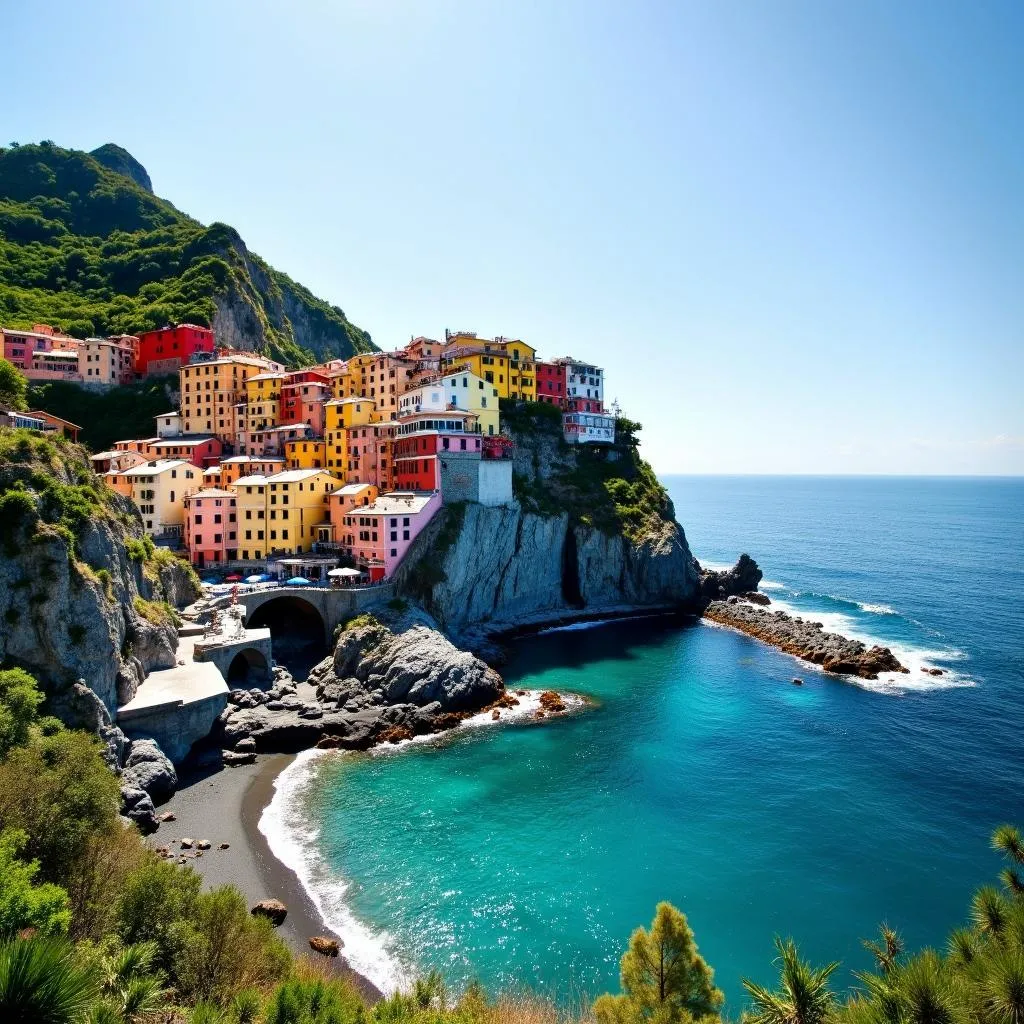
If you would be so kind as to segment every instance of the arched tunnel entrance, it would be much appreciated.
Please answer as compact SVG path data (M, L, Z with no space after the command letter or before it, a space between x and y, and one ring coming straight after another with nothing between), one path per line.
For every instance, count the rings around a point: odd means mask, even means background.
M233 659L229 667L227 679L229 685L234 686L246 687L263 683L268 681L270 676L270 668L262 652L253 648L238 653Z
M297 596L288 595L271 599L257 608L250 616L246 623L249 628L264 627L270 628L275 661L285 666L297 681L305 680L313 666L325 657L328 652L325 623L319 611L309 602Z

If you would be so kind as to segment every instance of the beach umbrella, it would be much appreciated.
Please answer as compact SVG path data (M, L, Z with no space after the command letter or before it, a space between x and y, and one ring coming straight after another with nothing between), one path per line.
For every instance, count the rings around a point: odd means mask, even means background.
M344 577L357 576L361 575L359 570L347 568L336 568L329 571L327 575L330 577Z
M252 584L253 583L258 583L264 581L264 576L261 574L255 574L249 576L245 578L244 582Z
M238 582L242 581L242 577L238 574L232 574L225 577L225 582Z
M206 577L201 580L201 582L207 585L215 585L221 582L219 577Z
M287 580L285 584L292 586L298 586L309 585L311 581L309 579L299 576Z

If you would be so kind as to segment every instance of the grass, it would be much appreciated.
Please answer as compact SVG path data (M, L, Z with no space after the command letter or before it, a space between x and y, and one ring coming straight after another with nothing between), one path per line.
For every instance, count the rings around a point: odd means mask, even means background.
M181 624L181 620L175 609L165 601L152 601L136 595L133 602L135 610L139 616L156 625L172 625L176 627Z

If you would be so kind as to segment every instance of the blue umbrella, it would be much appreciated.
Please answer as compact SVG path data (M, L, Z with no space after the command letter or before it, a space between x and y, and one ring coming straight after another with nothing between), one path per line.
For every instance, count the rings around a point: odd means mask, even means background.
M305 577L297 576L299 577L294 577L286 581L286 585L297 586L309 585L311 581Z

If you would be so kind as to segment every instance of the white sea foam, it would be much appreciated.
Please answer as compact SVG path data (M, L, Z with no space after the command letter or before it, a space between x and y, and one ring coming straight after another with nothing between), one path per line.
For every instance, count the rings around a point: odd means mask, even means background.
M764 590L783 590L787 589L785 585L776 581L766 579L762 579L759 585L759 589Z
M414 965L403 960L389 932L369 928L354 915L345 900L349 884L324 861L318 846L319 829L302 815L305 791L315 780L318 760L325 757L348 756L346 751L310 749L301 753L275 780L272 800L262 813L258 826L275 857L295 872L323 921L343 938L345 956L352 967L385 993L409 987L416 975ZM373 756L394 754L414 744L441 743L467 728L494 727L529 720L540 707L540 690L531 690L518 697L519 704L512 708L500 710L500 719L494 720L491 712L482 712L465 719L457 729L444 733L418 737L395 744L383 744L370 749ZM562 693L561 697L570 711L580 710L587 702L576 694Z
M348 883L329 868L318 850L319 829L301 815L303 793L316 776L315 761L324 756L345 756L343 752L312 749L304 752L275 779L273 798L260 817L259 827L275 857L295 872L324 922L344 938L345 955L351 966L385 993L407 986L412 976L410 969L400 961L393 948L393 941L387 932L370 929L353 915L345 900Z
M859 609L867 613L882 615L899 615L897 611L888 605L881 603L861 602L857 602Z
M630 615L597 619L575 622L562 625L547 627L537 631L536 635L544 635L554 633L585 630L622 622L661 617L661 613Z
M799 607L787 600L773 599L770 610L784 612L811 622L820 622L824 631L839 634L866 644L888 647L901 663L908 669L908 673L882 673L875 681L848 676L842 678L866 689L895 695L977 685L969 675L948 667L950 662L959 662L967 659L965 652L954 649L928 649L915 647L873 635L864 629L864 623L845 613L836 611L825 612ZM811 663L797 659L806 670L824 671ZM829 596L832 600L859 607L861 603ZM936 668L942 669L942 676L934 676L923 670ZM880 614L899 614L891 610Z

